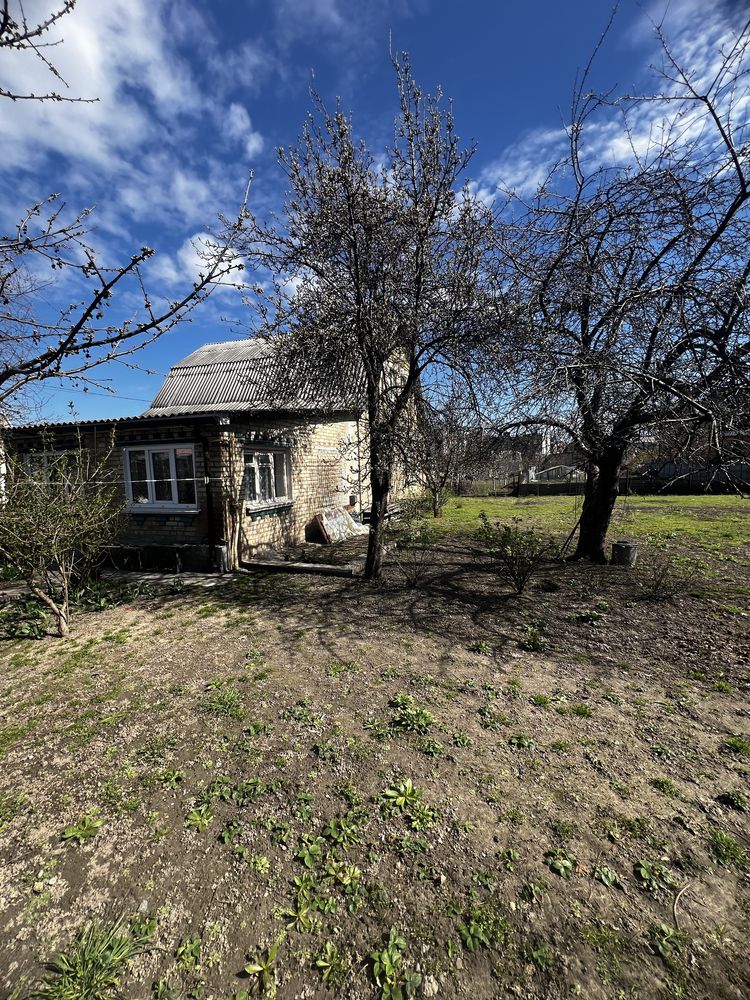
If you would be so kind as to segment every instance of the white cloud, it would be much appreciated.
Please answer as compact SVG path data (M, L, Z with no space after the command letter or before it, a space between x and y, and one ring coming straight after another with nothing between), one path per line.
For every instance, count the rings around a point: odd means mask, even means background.
M0 177L8 194L0 205L0 223L11 227L27 206L57 190L71 207L96 206L92 221L105 243L119 243L118 259L144 238L130 237L135 228L159 224L165 239L154 238L157 245L213 222L220 210L232 216L239 205L246 180L246 157L256 157L263 147L263 136L253 127L247 110L239 104L231 106L227 125L244 149L243 155L222 156L216 151L222 136L214 138L216 128L227 113L220 85L208 88L204 82L219 44L199 6L185 2L177 19L170 0L80 0L73 11L59 22L49 39L62 42L46 52L68 85L67 89L32 53L12 52L4 56L1 77L3 86L19 93L46 93L53 89L73 97L96 98L95 104L0 100L0 133L3 137ZM25 7L29 22L49 14L51 0L27 0Z
M351 19L343 14L341 0L278 0L276 7L277 21L286 34L296 37L314 30L321 30L327 33L339 34L347 30Z
M623 166L637 161L644 165L658 157L668 145L684 156L692 149L698 155L708 142L716 143L718 135L706 117L703 105L666 99L684 93L684 86L675 80L675 71L654 34L654 26L661 24L672 55L699 94L715 82L726 53L731 51L744 17L738 5L723 1L709 8L703 0L676 0L656 3L630 34L630 42L639 48L643 95L661 93L666 100L622 100L616 105L604 105L585 124L580 147L581 161L590 172L601 166ZM488 203L509 190L524 198L535 194L555 164L569 152L567 131L562 128L529 130L482 171L473 193ZM738 146L747 139L750 96L745 82L738 88L714 89L718 109L725 115L730 113L736 127L734 136Z
M567 137L563 129L536 129L521 137L518 142L506 149L501 156L482 171L477 182L473 187L473 193L487 204L511 191L522 197L532 196L546 179L552 166L566 151Z
M171 288L182 285L186 287L197 280L201 274L205 274L207 268L220 250L220 245L214 236L204 232L197 232L183 242L174 254L158 254L148 265L146 269L147 276L156 280ZM233 270L221 281L216 283L223 289L231 291L238 287L243 287L243 270L238 266L242 263L238 255L227 259Z
M264 140L262 135L257 131L253 129L250 117L245 108L237 103L232 103L229 107L225 122L225 130L228 137L242 142L246 155L252 159L261 153L264 147Z
M3 61L3 83L14 92L43 94L55 89L66 96L96 99L95 103L52 103L4 101L0 103L0 129L4 136L4 157L6 165L25 166L29 157L38 157L40 152L57 153L74 160L87 160L99 167L108 167L114 160L159 137L160 124L170 124L180 116L199 114L207 105L207 100L192 74L188 63L179 56L167 35L163 17L167 0L108 0L107 4L92 0L81 0L73 11L59 22L57 34L64 42L46 52L68 86L53 77L40 59L31 52L7 53ZM50 6L37 3L27 13L30 19Z

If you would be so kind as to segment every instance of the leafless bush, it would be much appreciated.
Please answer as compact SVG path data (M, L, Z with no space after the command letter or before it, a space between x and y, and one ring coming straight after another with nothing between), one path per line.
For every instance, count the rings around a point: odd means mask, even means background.
M495 571L511 585L516 593L520 595L533 575L540 571L545 564L559 556L559 547L553 539L528 528L523 528L520 523L520 519L514 518L512 524L491 523L484 511L480 516L481 526L475 537L490 558Z
M434 529L416 505L408 511L410 515L403 519L396 530L397 535L393 549L394 561L409 587L414 588L424 580L432 562L435 533Z
M655 602L670 601L679 596L687 594L695 586L699 576L700 567L696 562L669 555L665 553L653 553L638 565L635 575L635 581L640 590L642 599Z

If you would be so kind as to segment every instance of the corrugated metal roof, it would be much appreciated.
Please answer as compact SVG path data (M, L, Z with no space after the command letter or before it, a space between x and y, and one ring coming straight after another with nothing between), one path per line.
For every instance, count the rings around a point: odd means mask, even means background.
M212 343L204 345L174 365L172 370L217 363L256 360L263 358L270 358L273 354L273 343L259 338Z
M159 418L200 417L228 413L264 413L275 412L289 414L356 413L362 410L355 391L347 391L346 378L320 380L318 376L300 377L293 386L284 375L283 362L277 354L273 343L259 338L206 344L172 366L159 392L148 409L138 416L85 420L70 420L22 425L16 429L33 429L121 424Z
M53 421L43 421L34 423L15 425L8 429L17 431L50 429L69 427L85 427L118 425L151 420L155 419L149 413L122 417L105 417L96 419ZM192 408L184 408L179 415L185 417L215 417L218 411L199 411Z
M355 412L360 409L353 392L347 393L342 379L321 381L318 377L300 377L292 385L284 374L283 361L276 353L273 343L258 339L204 345L172 367L161 389L145 414L149 416L173 416L195 411L208 412L277 412L292 413Z

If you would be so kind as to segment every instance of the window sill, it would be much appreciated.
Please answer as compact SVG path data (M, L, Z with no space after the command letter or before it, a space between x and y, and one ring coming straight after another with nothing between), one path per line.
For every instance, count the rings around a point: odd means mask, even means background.
M148 503L150 504L128 504L124 509L126 514L137 515L145 515L152 514L164 516L165 514L192 515L196 515L200 513L200 508L193 505L162 505Z
M276 513L282 513L288 511L293 507L294 501L290 500L267 502L256 504L245 503L245 515L252 517L258 515L266 515Z

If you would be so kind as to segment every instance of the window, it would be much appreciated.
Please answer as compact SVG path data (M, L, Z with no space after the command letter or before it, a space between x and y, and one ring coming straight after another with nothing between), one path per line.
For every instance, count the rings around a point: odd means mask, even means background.
M291 492L290 456L288 451L282 450L260 452L252 451L245 452L244 479L244 487L243 492L246 503L250 506L262 507L291 502L292 497Z
M69 480L71 470L74 466L77 456L75 452L70 451L40 451L28 453L23 456L23 467L26 474L31 480L40 484L46 484ZM80 460L84 457L81 453Z
M154 447L131 448L125 450L126 492L128 500L135 505L176 506L196 506L196 492L193 445L159 445Z

